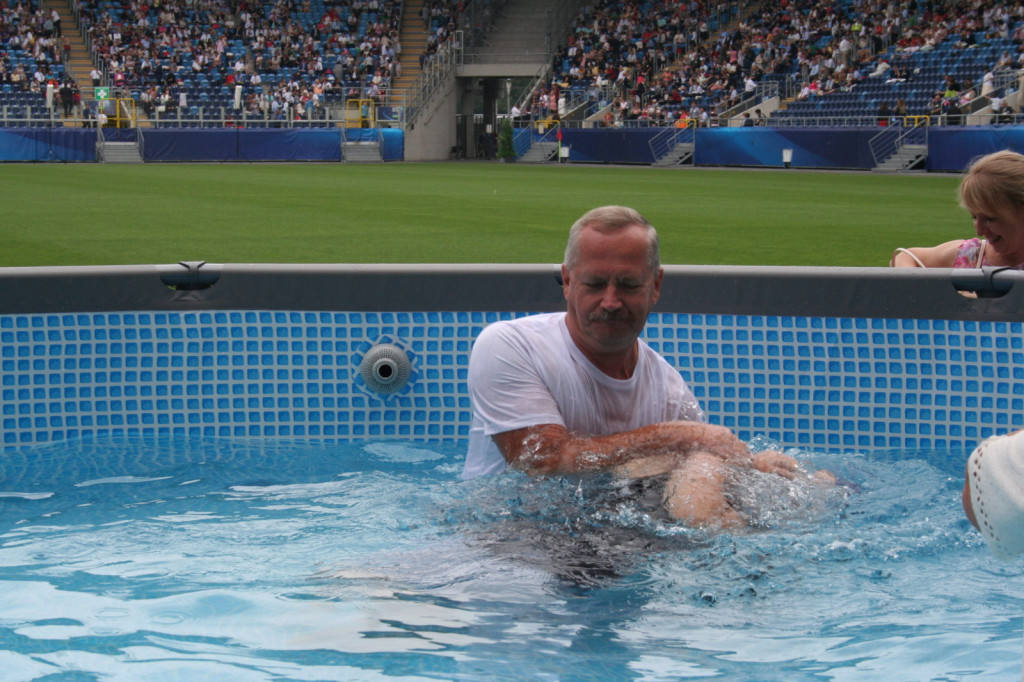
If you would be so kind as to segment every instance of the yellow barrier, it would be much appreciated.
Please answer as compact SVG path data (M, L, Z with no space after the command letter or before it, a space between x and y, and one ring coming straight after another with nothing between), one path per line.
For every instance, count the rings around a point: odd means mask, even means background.
M376 126L375 111L375 102L370 99L350 99L346 101L345 116L345 128L371 128Z

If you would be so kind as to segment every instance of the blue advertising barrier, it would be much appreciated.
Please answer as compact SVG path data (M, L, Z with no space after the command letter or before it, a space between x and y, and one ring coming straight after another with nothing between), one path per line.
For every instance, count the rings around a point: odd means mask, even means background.
M144 132L143 159L148 162L179 161L235 161L248 160L239 156L237 130L197 129L157 129Z
M870 140L882 130L874 126L850 128L700 128L695 131L694 165L714 166L784 167L783 152L791 149L791 167L869 170L876 165L870 150ZM990 125L968 127L933 127L928 132L927 170L961 172L976 156L1003 149L1011 149L1024 153L1024 125ZM562 145L570 148L568 161L580 163L650 164L655 161L649 142L665 128L598 128L594 129L562 129ZM554 139L550 131L534 134L534 141L550 141Z
M343 136L350 141L375 141L380 133L382 160L399 161L404 158L404 132L399 129L274 129L258 128L130 129L104 128L104 140L115 142L135 141L140 135L144 140L143 153L146 162L176 162L331 161L340 161ZM96 162L97 129L92 128L31 127L0 128L0 162Z
M964 170L975 157L1006 149L1024 153L1024 126L1014 125L987 125L962 128L950 127L932 129L929 133L929 148L927 162L927 170L958 172Z
M821 128L702 128L697 130L694 158L695 165L727 165L783 167L783 150L792 150L791 166L796 167L848 169L870 169L874 166L868 142L880 131L875 127L833 129Z
M377 132L381 133L383 161L403 160L404 154L404 132L398 129L316 129L231 128L227 129L162 129L145 131L144 161L340 161L343 136L350 141L368 141L377 139Z
M820 168L870 169L874 166L867 141L878 133L878 128L866 127L853 129L761 128L697 128L694 161L695 165L783 167L783 149L793 150L793 166ZM638 128L562 129L562 145L570 148L569 161L584 163L649 164L656 161L649 142L665 128ZM550 132L535 133L534 140L553 140Z
M575 162L630 164L652 164L655 160L649 144L650 140L665 129L662 128L601 128L597 129L563 129L561 144L570 148L569 160ZM550 142L554 140L553 132L546 132L537 136Z
M161 129L103 129L105 139L112 141L134 140L137 133L144 137L144 160L151 162L198 161L229 162L289 161L342 161L342 134L350 141L375 140L379 133L384 161L404 160L404 133L401 129L275 128ZM784 150L792 150L791 167L871 170L874 164L868 143L880 128L699 128L695 134L694 165L723 166L782 167ZM95 162L96 128L15 127L0 129L0 162ZM936 127L929 129L927 171L961 172L974 157L1001 149L1010 149L1024 153L1024 125L991 125L964 127ZM569 149L568 161L582 163L650 164L655 161L649 142L665 128L626 128L562 129L561 146ZM550 129L544 131L526 130L516 138L517 153L523 153L530 140L556 141L557 131Z
M0 161L6 162L17 161L96 162L96 129L90 129L51 127L14 127L0 129Z

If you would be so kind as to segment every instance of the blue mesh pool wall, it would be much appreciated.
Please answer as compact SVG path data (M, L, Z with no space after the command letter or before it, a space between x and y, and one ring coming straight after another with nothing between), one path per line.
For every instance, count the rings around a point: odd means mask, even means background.
M191 263L160 266L0 268L0 441L6 450L77 437L136 436L266 437L341 440L372 438L449 440L465 438L471 414L465 383L467 356L478 330L496 319L564 308L555 266L548 265L306 266ZM1024 281L1018 272L964 271L953 282L949 271L895 271L883 268L776 268L668 266L662 296L644 334L690 382L714 422L733 427L745 439L762 434L783 444L835 451L875 449L966 450L988 434L1024 427ZM381 342L398 344L412 361L412 379L402 390L383 396L364 383L357 370L366 352ZM998 289L999 296L971 298L959 295L954 287Z

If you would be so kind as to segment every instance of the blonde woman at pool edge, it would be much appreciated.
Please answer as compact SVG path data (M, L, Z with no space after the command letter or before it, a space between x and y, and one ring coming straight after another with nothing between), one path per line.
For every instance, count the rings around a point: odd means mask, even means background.
M899 248L895 251L889 264L894 267L955 268L1006 267L1019 270L1024 269L1024 155L1011 151L1005 150L980 157L971 164L959 187L959 202L972 216L976 234L976 238L952 240L932 247Z

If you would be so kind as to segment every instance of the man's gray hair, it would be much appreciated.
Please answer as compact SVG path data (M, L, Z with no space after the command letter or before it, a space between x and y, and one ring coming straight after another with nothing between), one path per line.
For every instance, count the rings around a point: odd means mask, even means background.
M564 265L571 271L577 263L579 256L579 240L582 230L589 227L603 233L610 233L634 225L638 225L646 229L649 241L648 260L652 272L657 272L660 267L660 248L657 230L638 212L631 208L620 206L604 206L590 210L576 221L570 229L564 257Z

